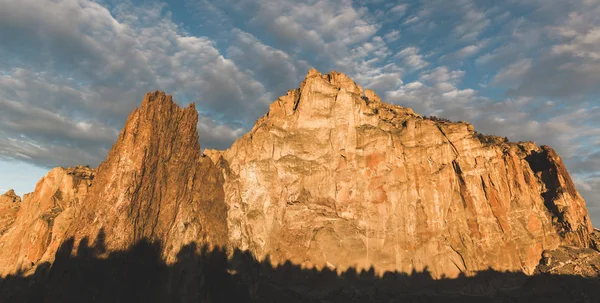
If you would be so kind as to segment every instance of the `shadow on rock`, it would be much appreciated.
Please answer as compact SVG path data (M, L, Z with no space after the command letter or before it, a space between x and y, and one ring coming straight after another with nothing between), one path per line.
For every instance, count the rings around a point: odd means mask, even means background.
M461 276L454 279L434 279L427 271L408 274L388 272L381 276L375 275L374 270L358 271L352 268L340 274L329 269L304 269L289 262L274 267L267 259L261 262L245 251L236 251L229 255L222 247L212 249L192 243L182 248L173 264L165 264L160 256L161 244L156 242L141 241L126 251L118 251L107 254L102 235L92 246L87 239L81 241L74 255L74 240L68 240L58 249L54 264L40 264L34 274L27 276L19 274L0 279L0 302L600 302L600 281L577 276L557 275L541 275L527 276L521 273L507 273L490 270L481 272L472 277Z

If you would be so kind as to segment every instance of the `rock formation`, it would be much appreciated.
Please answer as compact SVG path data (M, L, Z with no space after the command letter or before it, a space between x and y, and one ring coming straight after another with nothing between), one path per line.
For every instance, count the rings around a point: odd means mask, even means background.
M24 195L22 203L12 191L2 196L2 200L11 195L12 202L19 205L6 213L2 211L1 216L5 217L16 209L17 213L13 223L8 226L0 237L0 273L4 274L18 272L31 272L41 262L53 260L56 251L62 242L70 235L66 232L72 222L77 209L84 207L84 199L88 192L95 174L95 170L84 166L78 166L74 168L54 168L38 182L33 193ZM5 210L5 202L1 202L0 207Z
M9 190L4 194L0 196L0 236L2 235L11 227L15 220L21 204L21 200L19 196L17 196L14 190Z
M536 273L559 275L572 275L593 278L600 278L600 248L596 244L600 238L600 230L596 229L592 234L594 246L587 248L568 246L562 246L556 249L549 251L544 251L540 263L536 269Z
M84 238L92 240L101 233L108 250L125 249L141 239L160 241L165 247L165 258L172 260L183 245L195 241L224 246L227 238L226 209L223 199L223 176L209 158L201 156L197 130L197 113L193 104L183 110L173 102L171 97L159 92L154 92L146 95L139 109L134 110L128 118L125 126L105 161L100 165L86 204L78 213L78 220L74 221L70 230L77 240Z
M576 190L560 158L551 148L530 143L510 143L478 135L470 124L441 122L425 119L410 109L381 102L374 92L363 89L346 76L335 72L323 75L312 69L298 90L290 91L271 105L268 113L260 119L249 133L238 140L222 155L228 164L224 187L228 206L229 243L278 261L290 260L310 267L327 265L344 269L351 266L374 267L378 270L420 271L427 267L435 276L455 276L459 273L488 269L534 272L543 250L557 248L562 242L586 247L591 227L584 202Z
M55 169L39 182L35 192L25 196L15 220L14 207L2 212L0 227L6 230L0 239L0 274L30 270L41 260L51 261L56 248L66 237L99 243L109 251L126 249L141 239L162 242L162 259L172 262L183 245L196 242L247 250L260 259L267 258L275 264L287 261L306 267L328 268L342 271L351 267L406 272L429 270L435 277L452 276L488 269L534 273L544 251L552 251L564 245L585 249L593 242L591 223L583 200L575 188L561 159L551 148L528 142L512 143L498 137L480 135L470 124L423 117L406 108L385 103L371 90L365 90L343 74L334 72L324 75L313 69L299 87L272 103L267 114L258 120L253 129L224 151L206 150L201 154L196 127L197 113L193 105L183 109L177 106L170 96L157 92L147 94L140 108L133 111L105 161L95 171L85 168ZM7 203L4 195L0 203L0 209L7 209Z

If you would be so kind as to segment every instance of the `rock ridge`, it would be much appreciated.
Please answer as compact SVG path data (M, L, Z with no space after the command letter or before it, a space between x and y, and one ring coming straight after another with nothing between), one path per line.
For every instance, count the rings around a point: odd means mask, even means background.
M12 189L7 191L7 192L0 196L0 236L4 234L10 227L14 223L17 214L20 207L21 199Z
M267 255L276 263L288 260L308 266L330 266L342 269L352 266L408 272L428 268L436 275L452 276L484 269L515 270L533 273L543 250L555 248L564 243L588 247L591 225L584 202L576 191L560 157L549 147L539 147L531 142L512 143L500 138L478 134L470 123L428 120L407 108L382 102L374 93L368 93L346 76L336 72L324 75L312 69L298 89L292 90L272 103L267 114L259 119L252 130L234 143L231 148L221 153L230 166L225 185L227 200L232 207L229 213L229 230L240 230L230 234L229 242L243 249L248 249L263 257Z
M123 249L142 239L161 241L165 246L164 257L169 260L173 259L177 250L184 244L194 241L208 241L222 245L228 229L216 219L226 216L220 183L219 170L209 158L201 157L196 126L198 117L194 104L182 109L175 103L170 95L157 91L146 95L140 107L131 113L124 128L105 161L100 166L86 207L81 209L78 220L71 227L76 239L87 237L91 239L101 232L105 235L108 250Z
M182 109L164 92L147 93L141 105L132 112L106 159L96 170L85 167L53 170L39 182L35 192L25 196L19 208L4 211L7 198L0 198L0 214L10 219L0 219L0 274L33 270L42 259L51 262L56 248L68 236L78 240L102 241L108 251L124 250L143 239L162 243L162 257L168 262L174 261L180 248L191 242L248 250L258 258L280 264L288 261L305 267L328 268L343 271L350 268L408 272L428 270L436 277L451 277L488 269L534 273L545 251L552 251L567 246L585 250L593 243L591 223L583 200L577 191L560 157L549 147L529 142L511 142L499 137L480 135L470 123L423 117L409 108L385 103L374 91L365 89L344 74L333 71L326 75L312 68L299 87L278 98L248 133L235 141L229 149L221 151L207 149L201 154L197 130L198 114L193 103ZM26 245L21 239L32 238Z
M39 263L52 260L59 246L69 235L66 231L72 222L76 209L80 208L89 190L96 171L83 165L71 168L56 167L38 182L33 193L24 195L23 201L19 203L18 212L12 224L0 236L0 265L1 273L32 272Z

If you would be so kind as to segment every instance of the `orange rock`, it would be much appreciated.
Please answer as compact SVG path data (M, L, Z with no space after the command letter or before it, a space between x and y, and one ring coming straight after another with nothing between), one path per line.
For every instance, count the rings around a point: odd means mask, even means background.
M78 166L74 168L54 168L38 182L34 192L25 195L19 209L15 220L11 227L0 238L0 274L4 275L18 271L27 272L33 271L38 263L46 261L52 261L55 253L59 246L67 237L66 232L72 221L76 209L84 206L84 199L88 192L95 174L95 170L85 166Z
M0 196L0 236L4 234L11 227L15 220L19 209L21 204L21 198L15 194L14 190L12 189Z
M159 92L148 93L140 107L132 112L107 158L96 171L76 167L83 175L71 175L69 169L55 169L39 182L33 194L26 195L16 217L0 203L1 214L14 219L0 239L0 273L31 269L41 260L51 261L58 244L68 237L93 241L100 233L108 251L128 248L142 238L163 243L162 257L168 262L173 261L181 247L191 241L248 250L261 259L267 256L275 263L288 261L305 266L330 267L342 270L350 267L405 271L428 269L435 277L450 276L488 269L533 272L541 258L542 250L553 250L563 243L586 248L590 243L591 223L583 200L575 188L562 161L551 148L530 143L509 143L499 137L479 135L469 123L426 119L407 108L382 102L374 92L364 89L339 72L324 75L313 69L298 88L279 98L249 132L224 151L208 150L201 154L196 127L197 113L193 105L180 109L169 96Z
M141 105L130 114L124 127L105 161L100 165L85 207L79 210L69 232L75 236L76 241L86 238L93 240L101 231L105 236L106 250L125 249L142 239L161 242L164 249L163 256L167 261L173 261L182 246L194 241L224 245L227 237L226 208L223 199L222 175L211 159L201 155L197 131L197 112L193 104L183 109L173 102L172 97L161 92L147 93Z
M469 124L427 120L408 109L380 102L370 91L364 99L361 88L346 77L334 72L325 76L312 69L299 88L278 99L269 113L259 120L251 132L238 140L222 155L229 165L225 180L225 199L229 206L229 243L237 248L250 249L261 257L268 254L275 259L284 259L288 256L305 256L311 264L331 264L339 269L355 266L374 266L378 271L428 268L437 276L495 268L499 270L516 270L532 273L537 265L543 248L551 248L567 241L585 247L591 226L583 201L574 189L562 162L550 149L530 143L517 144L505 142L502 138L481 136ZM552 224L555 213L547 207L558 204L571 206L561 208L558 224ZM278 156L260 152L260 146L272 146ZM333 199L333 204L316 207L318 201ZM339 249L352 241L352 249ZM258 219L247 220L249 214ZM284 203L291 198L295 203Z

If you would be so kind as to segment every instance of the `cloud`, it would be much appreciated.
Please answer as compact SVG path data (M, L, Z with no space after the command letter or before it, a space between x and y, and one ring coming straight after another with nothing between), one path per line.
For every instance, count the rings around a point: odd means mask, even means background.
M229 148L232 142L247 132L247 129L241 126L236 127L225 124L219 123L207 116L199 115L198 133L202 148L206 147L210 148L223 149Z
M600 22L597 17L600 13L600 3L593 1L581 1L537 2L527 18L520 18L509 21L500 35L501 46L479 57L476 61L478 65L488 67L498 67L509 66L498 73L493 82L508 88L507 95L515 97L522 96L560 98L568 99L572 101L584 100L584 96L600 94L600 59Z
M557 26L552 29L555 35L564 39L561 43L552 46L552 53L560 55L563 54L569 54L575 57L579 57L594 60L600 60L600 51L598 47L600 44L600 21L596 20L597 14L600 10L600 5L596 6L592 6L590 1L590 7L585 7L587 11L572 12L564 24Z
M386 22L394 22L402 18L405 14L408 8L408 4L398 4L386 10Z
M447 83L453 85L453 86L460 82L464 78L465 72L461 70L449 70L449 68L445 66L440 66L430 71L426 72L421 75L420 80L438 85L443 83Z
M295 61L305 61L316 67L325 70L333 69L339 66L338 62L348 57L353 49L372 40L381 26L370 13L368 9L355 5L349 0L314 1L302 2L282 0L249 0L241 3L237 1L225 0L212 2L224 13L230 15L231 20L247 19L244 28L238 29L253 36L264 44L293 56Z
M268 88L269 94L268 100L275 100L277 96L285 94L286 91L298 85L302 79L302 77L310 67L298 62L284 51L266 45L251 34L237 29L233 31L235 37L231 45L227 50L227 56L235 62L237 66L247 69L255 78L260 79L261 83ZM265 108L260 109L265 110Z
M415 23L419 21L421 19L417 16L409 16L403 23L403 25L407 25Z
M0 13L0 37L4 42L0 48L3 59L0 64L3 69L9 71L0 76L1 129L0 158L25 160L42 166L71 165L81 163L98 164L114 140L127 114L139 103L145 92L159 89L175 94L175 98L184 103L195 101L203 114L212 116L221 122L201 126L203 130L210 126L215 127L215 133L221 133L231 125L242 123L248 125L265 112L268 103L263 85L222 55L210 39L187 34L172 21L162 5L148 5L136 7L129 3L119 4L110 11L97 3L81 0L52 1L41 7L36 1L26 0L5 3ZM234 141L226 135L221 141L212 139L205 146L213 143L225 146L224 140Z
M367 40L378 30L378 26L364 19L366 11L361 9L356 9L349 0L320 1L306 2L302 3L278 0L272 1L258 0L249 2L256 2L256 15L251 19L255 24L265 29L277 39L297 49L300 46L316 51L332 52L336 54L342 52L350 46Z
M403 49L396 54L394 58L402 59L405 65L407 65L414 70L418 70L426 67L429 63L423 59L423 56L419 54L419 48L412 46Z
M477 92L472 89L462 89L458 87L464 76L464 71L458 70L451 70L445 66L441 66L436 68L422 72L418 80L401 85L395 89L383 93L384 100L407 107L411 107L417 112L424 115L433 115L451 118L460 118L457 120L468 120L468 108L472 107L477 99Z
M5 1L0 12L0 128L0 160L21 160L44 166L83 164L95 165L103 158L128 114L140 101L146 91L165 90L181 103L195 102L199 111L198 131L202 147L224 148L251 127L256 119L265 113L271 101L298 85L307 69L314 66L324 72L334 69L346 73L363 86L376 90L384 100L413 108L419 113L473 122L478 131L506 136L513 140L532 140L555 147L566 162L596 219L600 219L598 176L600 157L599 111L597 106L600 78L600 4L596 1L510 1L500 2L420 0L405 4L374 0L318 0L310 1L274 0L187 0L186 11L171 11L175 6L157 3L112 2L101 4L87 0L53 0L42 6L35 0Z
M427 0L421 0L411 3L410 11L408 16L406 16L402 24L406 32L411 32L420 36L422 40L430 40L435 43L435 40L443 39L445 43L439 47L441 48L451 47L455 48L459 45L467 43L473 44L482 34L489 29L492 24L492 13L485 8L481 8L481 3L476 1L468 0L447 1Z
M543 59L537 65L533 66L527 74L527 79L515 90L511 92L514 94L542 95L559 96L571 96L592 93L600 93L600 54L600 21L597 17L600 13L600 3L594 2L585 2L580 11L575 11L570 13L567 20L562 24L552 27L550 35L560 41L552 46L550 50ZM546 82L538 88L533 87L543 81ZM545 76L541 73L555 73L556 75L549 74Z
M489 39L485 39L474 44L470 44L463 47L455 51L440 57L440 61L447 62L455 60L464 60L473 56L477 54L487 47L490 41Z
M232 14L232 18L244 18L243 14L252 16L248 27L235 29L227 53L228 57L234 60L238 66L246 68L265 85L267 91L283 94L286 90L297 86L305 72L311 67L316 67L323 71L336 70L346 73L367 87L382 89L392 89L401 82L400 76L404 69L395 65L388 43L399 38L400 31L392 30L384 37L376 34L381 27L368 9L354 5L348 0L320 1L301 3L280 0L274 1L244 1L243 9L237 6L229 6L227 1L220 3L221 10ZM405 5L390 7L397 16Z
M510 86L515 85L521 82L526 73L530 70L532 63L532 59L526 58L513 63L507 67L500 70L492 79L491 83L497 85L505 85Z
M472 41L476 39L491 23L486 14L477 8L474 2L468 1L461 1L464 5L462 14L463 14L461 21L454 27L453 32L459 40L466 41Z
M480 49L481 47L478 45L469 45L467 46L466 46L457 51L456 54L457 56L462 58L470 56L477 53Z
M385 39L388 43L393 42L397 40L401 37L401 32L398 30L391 30L391 31L385 34L384 37Z
M82 100L93 101L98 101L95 94L82 90L78 90L68 81L62 83L47 73L37 73L16 67L12 72L0 77L0 139L0 159L20 160L48 167L57 165L68 166L76 163L97 165L107 152L107 147L113 143L118 134L117 129L111 126L108 121L102 121L89 116L88 111L97 108Z

